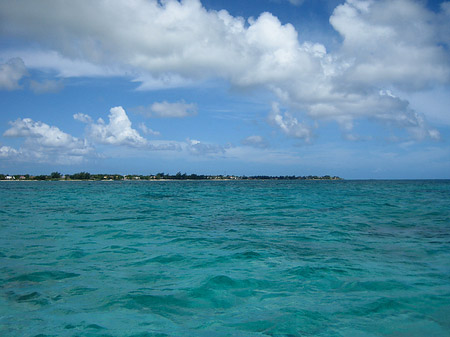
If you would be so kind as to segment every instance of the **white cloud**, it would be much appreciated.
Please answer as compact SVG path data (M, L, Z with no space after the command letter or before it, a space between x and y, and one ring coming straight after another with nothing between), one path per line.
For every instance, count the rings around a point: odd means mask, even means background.
M0 90L14 90L21 89L22 87L19 82L22 78L28 74L27 70L24 63L22 59L15 57L17 58L12 58L5 63L0 64Z
M424 135L433 136L436 132L420 121L424 115L418 114L402 99L378 94L382 90L417 92L437 84L448 84L450 79L449 34L443 33L450 31L450 5L443 3L441 13L434 13L426 9L422 2L410 0L349 0L336 8L329 22L343 38L342 47L330 54L323 45L312 42L299 43L298 33L291 24L283 24L270 13L262 13L258 18L246 20L232 16L226 11L208 11L196 0L174 1L138 0L109 2L80 0L42 1L23 0L11 2L0 2L3 35L26 38L48 49L39 52L20 54L30 67L46 67L58 70L61 76L99 76L122 75L142 82L139 90L171 87L189 84L213 78L225 79L236 87L262 86L271 90L278 96L281 103L289 108L290 114L275 114L273 121L288 136L307 139L311 137L307 127L298 122L299 115L306 115L314 120L328 119L337 121L346 132L350 132L354 120L362 118L392 123L401 128L407 125L402 120L407 119ZM178 110L163 104L155 114L178 116L186 114L186 110Z
M165 101L161 102L156 102L146 108L141 106L136 109L139 113L143 114L148 117L174 118L182 118L195 115L197 114L197 105L193 103L186 103L183 101L172 103Z
M0 158L13 158L19 155L19 151L11 147L7 146L1 146L0 149Z
M440 36L441 25L437 24L439 15L429 11L420 2L407 0L396 0L368 1L348 0L346 3L337 7L330 19L332 26L341 34L344 39L340 56L352 61L344 76L355 85L374 85L383 86L394 85L398 88L409 90L416 90L425 88L435 83L448 83L450 76L450 69L449 52L441 45L446 43ZM450 13L440 13L450 20Z
M36 122L29 118L19 119L13 122L10 122L11 128L5 131L3 136L7 137L24 138L25 140L22 147L18 150L3 145L1 152L3 158L15 159L23 161L52 162L67 164L78 163L84 161L86 157L94 155L94 149L88 144L86 140L81 140L62 131L58 128L38 121Z
M121 145L135 147L142 147L148 145L147 140L140 135L137 130L133 129L130 121L124 109L121 106L110 108L109 123L107 124L100 118L97 123L93 122L90 116L80 113L72 116L77 120L88 123L87 132L89 138L96 142L104 144L115 145Z
M8 137L25 137L31 139L35 142L47 147L70 147L77 144L78 140L70 135L61 131L59 128L40 122L35 122L29 118L20 119L20 118L15 121L10 123L12 127L4 132L3 136Z
M74 114L73 117L74 119L84 123L92 123L93 121L91 117L89 115L81 113L76 113L78 114Z
M49 93L56 93L60 91L64 88L64 85L62 81L49 80L45 80L41 82L36 81L31 79L30 84L30 89L34 92L38 94Z
M187 81L221 77L241 85L254 85L265 84L269 80L280 80L286 77L296 61L306 61L298 67L309 69L309 51L298 45L297 33L291 24L283 25L271 13L263 13L259 18L250 21L248 27L243 18L234 17L225 11L206 11L198 0L179 1L169 0L164 2L137 0L132 2L118 1L111 3L83 1L61 1L57 3L45 0L39 4L26 0L7 4L0 4L0 10L3 14L3 26L8 27L7 34L24 37L48 47L48 51L28 51L25 56L29 66L57 68L63 76L111 74L126 73L144 81L150 78L150 87L155 87L155 82L178 83L183 84Z
M281 129L282 132L288 136L294 138L302 139L306 141L306 142L310 142L313 136L312 129L302 123L300 123L297 119L287 112L283 114L280 110L278 103L273 103L271 112L269 115L269 121L274 125Z

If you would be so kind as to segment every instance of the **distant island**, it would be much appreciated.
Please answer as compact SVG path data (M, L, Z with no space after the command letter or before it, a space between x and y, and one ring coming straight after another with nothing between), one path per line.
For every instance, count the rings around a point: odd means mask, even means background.
M327 175L323 176L307 175L309 176L269 176L265 175L249 176L223 175L206 175L188 174L179 172L174 175L162 173L158 173L154 175L132 175L110 174L91 174L87 172L81 172L73 174L62 174L58 172L53 172L49 175L36 175L36 176L27 174L23 175L18 175L0 174L0 180L13 181L23 181L27 180L40 181L68 181L73 180L102 181L144 180L148 180L152 181L157 180L343 180L340 177Z

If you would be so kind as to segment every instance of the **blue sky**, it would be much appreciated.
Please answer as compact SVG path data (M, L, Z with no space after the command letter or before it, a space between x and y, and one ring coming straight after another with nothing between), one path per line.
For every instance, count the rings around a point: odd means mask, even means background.
M41 174L56 171L67 173L76 172L138 174L187 172L201 174L274 175L337 175L346 178L450 178L450 2L403 0L364 1L360 0L250 0L246 1L204 0L51 1L18 0L0 2L0 9L0 172Z

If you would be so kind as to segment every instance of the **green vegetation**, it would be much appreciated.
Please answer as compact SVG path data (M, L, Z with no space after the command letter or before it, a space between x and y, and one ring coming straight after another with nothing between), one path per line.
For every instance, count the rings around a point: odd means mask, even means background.
M82 172L64 175L58 172L53 172L49 175L43 175L33 176L28 174L22 175L16 175L0 174L0 180L38 180L42 181L69 180L109 181L132 180L342 180L339 177L326 175L324 176L267 176L263 175L257 176L248 176L220 175L206 175L188 174L179 172L174 175L166 174L163 171L154 175L131 175L109 174L91 174L87 172Z

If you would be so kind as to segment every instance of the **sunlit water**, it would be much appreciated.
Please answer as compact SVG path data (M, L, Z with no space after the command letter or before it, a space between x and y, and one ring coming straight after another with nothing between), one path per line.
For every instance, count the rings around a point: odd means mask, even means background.
M195 181L137 182L0 182L0 336L450 336L450 181Z

